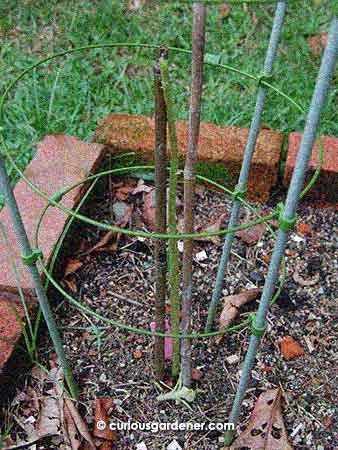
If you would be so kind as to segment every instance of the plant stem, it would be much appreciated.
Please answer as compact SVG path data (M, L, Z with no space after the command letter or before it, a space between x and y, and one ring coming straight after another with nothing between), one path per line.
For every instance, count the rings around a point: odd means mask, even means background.
M177 182L178 160L178 154L176 130L175 115L173 108L172 95L169 76L168 61L164 58L160 58L160 69L161 73L165 99L167 110L167 116L169 132L170 146L170 164L169 187L168 229L172 234L177 232L176 219L176 200ZM169 282L170 287L171 327L174 334L179 334L180 322L179 276L177 239L170 239L168 246ZM172 373L173 377L178 377L180 369L180 344L179 339L174 339L173 344Z
M192 53L192 74L188 136L188 148L184 171L184 233L192 233L194 230L194 205L195 183L196 179L195 174L195 166L197 159L198 140L199 136L201 103L203 78L203 63L205 40L205 30L206 8L202 3L194 3L193 8ZM184 242L183 265L183 280L182 313L181 332L188 335L191 331L192 284L193 256L193 239L186 239ZM191 384L191 341L188 339L183 339L181 345L181 366L183 386L190 388Z
M155 220L157 233L166 233L167 211L167 196L166 192L167 178L167 118L166 107L161 77L159 62L160 58L167 58L167 50L160 48L158 56L158 60L154 68L155 111ZM155 242L155 290L156 294L155 317L156 331L164 332L165 309L166 293L166 242L162 239L156 239ZM155 374L158 379L163 379L165 371L164 348L164 338L159 336L155 336L154 353L154 368Z

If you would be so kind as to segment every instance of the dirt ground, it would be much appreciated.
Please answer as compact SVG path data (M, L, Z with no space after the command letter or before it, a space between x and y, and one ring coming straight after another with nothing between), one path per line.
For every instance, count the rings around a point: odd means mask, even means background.
M268 312L268 327L261 343L249 388L242 407L238 431L245 429L256 401L262 392L279 387L283 394L282 413L290 443L294 449L334 450L337 446L338 432L336 426L338 389L336 362L338 285L337 280L338 258L337 211L333 208L318 209L304 205L300 207L297 229L290 236L286 252L287 278L279 300ZM167 389L155 382L152 370L152 354L153 338L129 333L106 325L74 308L58 293L54 293L57 319L62 331L68 356L81 389L80 411L90 429L94 426L95 399L101 396L113 398L112 421L159 422L227 422L250 335L249 327L218 340L214 338L193 341L194 378L198 396L190 407L172 402L157 402L156 397ZM113 236L107 241L105 232L92 226L74 224L76 232L72 238L77 240L78 253L68 256L68 274L60 277L61 283L76 299L96 312L127 324L148 329L154 317L154 273L153 242L141 238ZM270 234L259 229L252 235L236 236L222 294L221 305L226 296L263 286L274 241ZM84 213L99 220L113 223L128 216L126 228L151 229L152 212L143 200L151 194L151 182L138 183L139 192L134 194L137 180L114 182L107 194L100 194L85 208ZM217 238L210 241L195 241L193 307L193 331L203 331L222 248L222 239ZM175 439L182 449L193 450L220 449L224 447L222 432L182 432L166 431L153 432L119 431L114 449L136 449L142 442L150 449L165 449ZM230 202L225 195L199 186L196 196L196 225L199 230L214 229L226 226L230 209ZM290 335L304 350L304 355L287 361L281 353L280 341ZM24 419L27 413L27 399L10 404L7 415ZM240 322L256 309L258 301L254 300L241 308L235 322ZM40 361L47 365L51 350L50 342L44 336L40 352ZM268 206L255 205L261 213L268 214L279 199L277 194ZM62 448L61 441L50 438L46 448ZM245 222L255 217L243 207L240 221ZM36 380L28 375L24 390L36 387ZM16 419L11 435L24 437ZM173 385L168 364L167 385ZM182 217L182 208L178 207L178 218Z

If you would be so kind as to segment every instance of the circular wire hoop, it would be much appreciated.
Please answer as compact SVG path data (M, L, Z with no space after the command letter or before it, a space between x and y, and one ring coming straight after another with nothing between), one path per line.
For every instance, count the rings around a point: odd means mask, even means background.
M132 170L147 169L153 169L155 166L136 166L108 170L89 176L85 179L61 190L52 196L48 196L23 173L12 158L2 132L4 127L0 127L0 137L4 152L14 170L34 192L47 201L46 207L41 211L35 231L35 245L38 249L39 233L41 223L49 207L53 206L58 208L71 217L71 220L77 219L88 224L96 226L102 229L132 236L153 239L190 239L215 236L220 236L249 228L259 224L263 223L274 238L275 234L268 222L279 215L277 210L266 216L262 217L253 206L242 198L237 199L247 207L257 216L256 220L231 228L222 229L214 232L166 234L129 230L99 222L70 210L60 203L63 196L78 186L98 179L109 174L121 174ZM79 302L67 293L53 277L40 256L39 263L48 281L74 306L98 319L108 323L112 326L137 334L152 336L169 337L175 339L194 339L205 338L233 332L242 329L250 324L249 318L239 324L217 331L203 333L179 334L153 332L147 329L134 327L102 316ZM53 60L67 55L92 49L113 48L141 48L155 50L161 47L155 44L121 43L106 43L79 47L54 54L43 59L32 65L19 74L9 85L0 99L0 119L3 118L5 105L12 91L20 80L40 66ZM288 101L303 114L305 110L293 99L266 80L243 71L229 65L205 61L206 65L233 72L264 85ZM301 199L308 192L318 178L323 159L323 148L319 137L320 156L317 168L313 176L301 194ZM271 300L271 304L275 302L280 294L286 277L285 258L282 262L282 272L279 287ZM208 183L220 189L228 195L234 195L232 191L214 181L202 176L196 176L199 181ZM172 47L168 47L169 53L178 53L191 55L191 50Z

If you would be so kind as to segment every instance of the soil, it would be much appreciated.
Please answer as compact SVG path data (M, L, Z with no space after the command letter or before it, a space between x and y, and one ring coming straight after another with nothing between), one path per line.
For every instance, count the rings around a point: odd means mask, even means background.
M337 280L338 258L337 211L333 208L318 209L304 205L299 208L297 231L291 233L286 253L287 278L279 300L268 312L268 328L261 342L251 380L242 408L238 428L239 432L245 428L256 400L263 391L280 387L283 393L282 413L290 442L295 449L334 450L338 433L334 423L338 398L336 362L338 284ZM92 430L95 413L95 399L100 396L112 397L114 404L111 421L156 422L227 422L250 336L249 327L225 337L219 342L213 338L194 340L193 348L195 387L198 393L196 400L190 407L172 402L157 402L156 397L167 389L155 382L152 370L152 352L153 338L110 328L96 319L73 308L58 293L54 293L57 321L62 330L67 352L81 389L80 410ZM79 252L68 256L83 264L73 273L59 280L77 300L101 314L127 324L148 329L154 317L154 275L153 242L147 239L122 236L97 251L90 251L107 233L90 225L74 224L72 239L78 239ZM227 269L222 297L263 286L274 241L266 231L263 236L251 245L246 244L243 238L235 237L231 259ZM144 217L143 198L147 193L131 193L138 180L124 179L119 183L114 178L114 184L103 193L98 193L82 213L109 224L115 221L114 214L125 205L133 205L133 213L126 227L149 230L149 217ZM222 239L210 241L195 241L193 308L193 332L203 331L222 248ZM224 446L222 432L190 432L162 431L156 432L120 431L114 449L134 449L143 441L149 450L164 449L175 439L182 449L195 450L220 449ZM202 231L223 218L221 226L225 228L229 215L231 201L223 194L199 186L196 196L196 223ZM286 361L280 351L280 340L291 335L304 349L306 355ZM47 365L51 350L50 342L45 336L40 351L40 361ZM236 324L257 308L258 301L253 301L241 309ZM269 205L254 205L263 214L270 213L279 199L276 195ZM243 206L241 216L243 223L255 217ZM24 416L24 402L15 406L16 416ZM206 260L197 261L196 254L205 250ZM34 383L34 378L27 377L25 389ZM168 364L167 385L173 385ZM62 448L51 441L47 448Z

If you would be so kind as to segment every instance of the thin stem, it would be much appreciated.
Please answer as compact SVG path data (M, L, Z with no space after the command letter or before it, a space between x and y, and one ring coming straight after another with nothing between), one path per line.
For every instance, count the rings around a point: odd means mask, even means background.
M192 75L189 120L188 137L188 148L184 171L184 233L192 233L194 230L194 201L196 176L195 171L195 166L197 159L198 142L200 125L200 117L203 79L203 63L205 40L205 31L206 9L202 3L195 3L193 7L192 52ZM185 239L184 243L183 266L183 284L182 307L182 315L181 330L182 334L189 334L191 330L192 285L193 255L193 239ZM181 347L181 361L182 381L184 386L190 388L191 384L191 340L182 340Z
M155 211L156 233L166 233L167 214L166 211L167 207L166 190L167 166L167 116L159 62L160 57L167 58L167 53L166 49L160 49L157 63L154 68L155 112ZM159 239L155 239L155 268L156 272L155 277L155 290L156 294L155 317L156 331L164 332L165 309L166 293L166 241ZM155 374L158 379L163 379L165 370L164 347L164 338L156 335L154 347L154 368Z
M170 146L170 164L169 187L168 229L170 233L177 233L176 218L176 202L177 182L178 160L178 154L176 130L175 115L173 108L171 86L169 76L168 61L164 58L160 58L160 68L162 79L167 110L167 117L169 130ZM179 278L178 258L177 239L170 239L168 246L169 282L170 288L171 326L173 334L179 334L180 317ZM180 342L176 338L173 343L172 372L173 377L177 377L180 370Z

